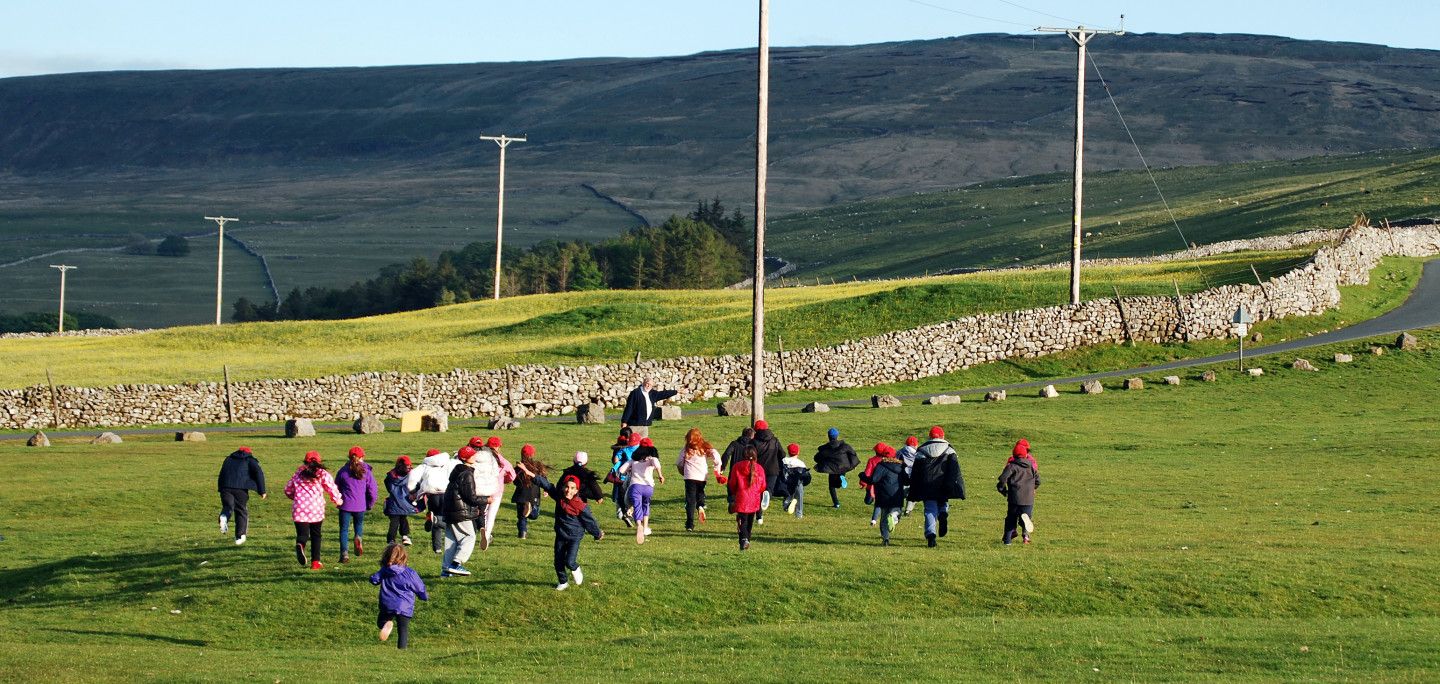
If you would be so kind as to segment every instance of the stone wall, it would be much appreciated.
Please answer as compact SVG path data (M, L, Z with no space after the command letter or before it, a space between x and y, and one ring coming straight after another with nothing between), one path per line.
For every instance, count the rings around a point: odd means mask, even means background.
M913 380L1008 358L1029 358L1086 345L1123 342L1129 334L1138 340L1158 342L1226 337L1235 307L1243 303L1258 320L1318 314L1339 304L1341 285L1365 283L1382 255L1428 256L1440 253L1440 227L1353 228L1333 237L1335 245L1321 247L1307 264L1261 285L1226 286L1180 297L1142 297L1088 301L1079 305L980 315L856 340L836 346L787 351L783 359L784 376L771 379L773 389L833 389ZM439 374L373 373L295 380L267 380L233 383L229 391L234 403L227 408L223 384L127 385L100 388L56 387L54 398L61 427L276 421L291 417L349 421L362 412L391 418L410 408L443 408L451 417L510 415L521 417L570 414L576 405L591 401L619 407L630 389L643 377L655 376L662 385L684 387L696 399L743 395L749 383L749 356L667 358L634 364L557 367L527 366L475 371L459 369ZM0 391L0 428L34 428L52 424L50 388L41 386ZM766 366L778 374L782 365L772 352Z

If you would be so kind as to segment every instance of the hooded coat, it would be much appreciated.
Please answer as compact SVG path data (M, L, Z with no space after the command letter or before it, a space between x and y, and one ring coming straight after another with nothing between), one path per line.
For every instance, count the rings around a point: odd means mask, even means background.
M818 448L815 457L815 472L838 475L842 475L858 467L859 459L854 449L843 440L837 438L829 441Z
M475 468L460 461L451 472L449 484L445 492L443 516L446 523L451 524L478 519L483 513L487 500L476 488ZM478 462L481 457L478 453L473 460Z
M727 481L727 487L732 499L729 509L731 513L739 513L750 514L759 512L761 508L762 496L767 487L766 474L757 462L742 460L732 468Z
M439 453L425 458L422 462L411 471L406 480L407 489L414 495L434 495L444 493L447 488L451 472L459 461L445 453Z
M1033 506L1035 493L1041 483L1035 460L1028 452L1028 443L1021 443L1025 446L1017 445L997 481L997 491L1006 497L1010 504L1024 506Z
M217 490L234 489L253 490L262 495L266 494L265 480L263 470L258 461L250 451L241 449L232 453L223 461L217 480Z
M863 476L861 480L872 488L875 506L884 509L901 508L905 501L905 487L909 482L909 478L905 471L903 461L893 456L887 456L878 461L868 475Z
M415 505L410 502L409 492L406 488L406 477L398 475L393 469L386 474L384 483L388 494L383 511L385 515L413 515L419 512Z
M348 464L339 468L334 477L335 483L341 493L344 501L338 508L342 511L353 513L369 511L374 505L378 497L378 484L373 475L372 469L369 464L361 461L363 476L356 477L351 474Z
M569 476L574 476L579 480L580 486L579 496L586 501L598 501L605 500L607 496L603 493L598 475L593 471L582 465L574 464L562 470L560 481Z
M371 584L379 586L379 607L382 612L413 618L416 598L429 601L425 584L417 572L408 566L398 565L390 565L382 568L370 577Z
M752 444L753 440L742 435L730 443L723 452L721 459L721 469L726 470L730 469L732 465L737 464L744 459L744 454L745 448Z
M752 445L757 449L757 462L764 471L766 480L772 488L778 485L782 462L785 453L784 449L770 429L757 430Z
M965 499L966 495L963 479L956 453L947 441L938 438L927 441L918 448L910 479L910 491L908 497L910 501Z

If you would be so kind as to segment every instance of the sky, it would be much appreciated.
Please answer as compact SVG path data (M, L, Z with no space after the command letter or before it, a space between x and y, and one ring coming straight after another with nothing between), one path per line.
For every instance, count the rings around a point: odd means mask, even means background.
M241 3L189 0L0 0L0 77L119 69L304 67L523 61L592 57L634 57L680 55L704 51L753 47L756 43L758 0L534 0L521 3L492 0L247 0ZM1115 27L1125 13L1127 30L1150 33L1249 33L1382 44L1398 47L1440 49L1440 4L1431 0L1373 0L1364 3L1287 0L1208 0L1204 2L1012 0L770 0L771 46L849 45L997 32L1028 33L1038 25Z

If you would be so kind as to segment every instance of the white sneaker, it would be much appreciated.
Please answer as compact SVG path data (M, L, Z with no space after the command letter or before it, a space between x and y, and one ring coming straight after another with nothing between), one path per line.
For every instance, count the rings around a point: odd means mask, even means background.
M762 495L761 510L764 511L768 510L770 503L770 496L769 492L764 492Z
M584 579L584 575L582 570L578 567L570 572L573 578L574 584L578 586L583 584Z
M569 588L569 582L563 582L556 585L556 591L563 591Z
M879 520L875 518L871 518L869 525L873 527L877 525Z
M218 519L219 521L219 530L222 534L228 531L228 518L223 514L221 514Z
M407 536L402 536L401 542L405 546L411 546L412 542L411 538Z
M1033 533L1034 527L1033 522L1028 514L1022 513L1020 517L1021 522L1027 535Z
M242 535L234 540L235 545L239 546L244 544L247 539L247 535Z
M644 531L644 535L646 536L650 536L653 532L653 530L647 525Z

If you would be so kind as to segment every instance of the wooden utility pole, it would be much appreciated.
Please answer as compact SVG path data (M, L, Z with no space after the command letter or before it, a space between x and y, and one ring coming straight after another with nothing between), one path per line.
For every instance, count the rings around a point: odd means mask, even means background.
M61 278L60 283L58 332L64 333L65 298L66 290L66 273L70 270L78 268L77 266L63 265L50 265L50 267L59 270Z
M236 221L240 219L220 216L204 216L206 220L215 221L218 225L217 258L217 279L216 302L215 325L221 325L222 317L223 264L224 227L227 222Z
M764 420L764 303L765 269L764 263L765 209L765 195L767 178L768 136L768 0L759 0L757 119L756 150L755 231L752 321L752 421Z
M1070 303L1077 306L1080 302L1080 267L1082 235L1083 168L1085 77L1086 73L1087 43L1096 35L1124 35L1122 14L1120 30L1106 30L1088 29L1083 26L1071 29L1039 27L1034 30L1041 32L1061 32L1070 37L1078 45L1076 113L1074 157L1072 225L1072 241Z
M503 224L505 177L505 154L507 146L514 142L527 142L527 136L511 137L503 135L497 136L480 135L480 139L493 141L500 147L499 166L499 189L497 211L497 225L496 256L494 274L494 287L493 298L497 300L500 298L501 267L501 251L503 235Z

